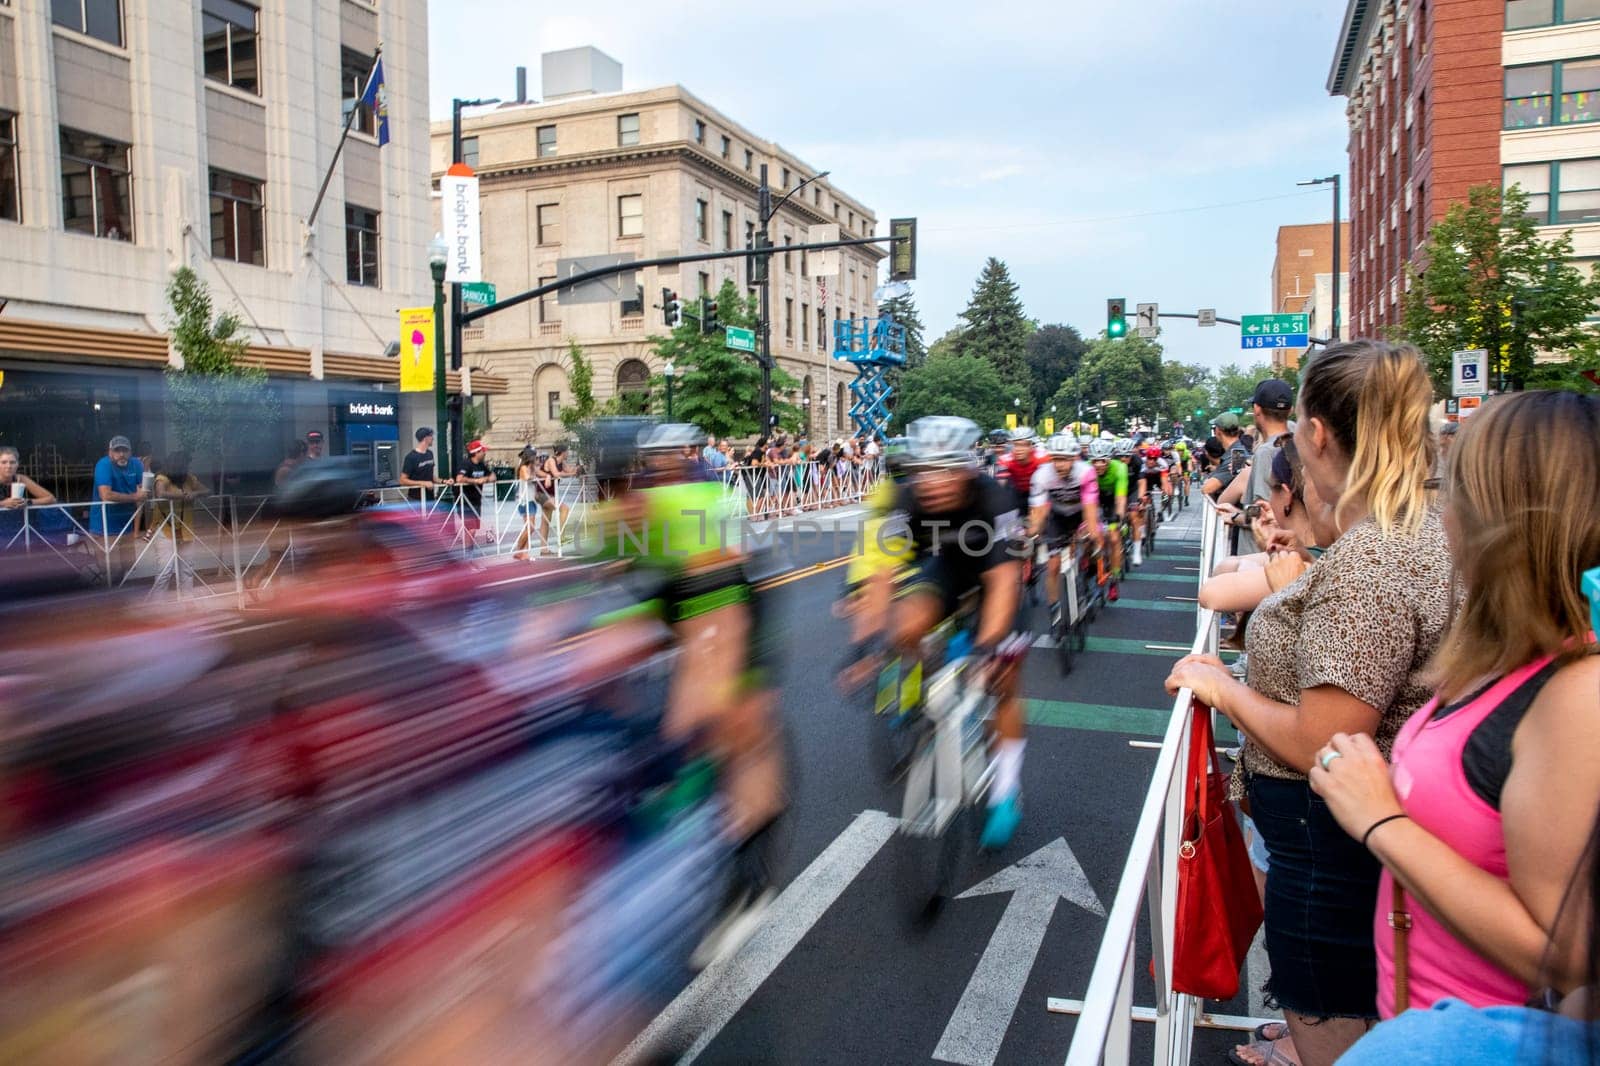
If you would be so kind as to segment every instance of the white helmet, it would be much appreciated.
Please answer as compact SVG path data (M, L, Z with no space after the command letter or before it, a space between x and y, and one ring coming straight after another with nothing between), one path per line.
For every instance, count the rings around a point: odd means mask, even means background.
M1091 460L1108 460L1112 457L1113 448L1111 439L1095 439L1091 444L1089 450L1089 456Z
M1078 458L1082 453L1082 445L1071 434L1063 433L1051 437L1046 444L1046 448L1052 458Z
M1020 426L1010 432L1009 438L1012 443L1023 442L1031 442L1037 440L1037 435L1032 427Z
M661 423L643 428L638 435L638 447L644 451L667 450L680 450L686 447L702 447L706 440L705 434L695 425L688 423Z
M971 420L957 416L927 416L911 422L907 428L906 465L911 466L954 466L975 463L976 457L973 448L981 434L980 428Z

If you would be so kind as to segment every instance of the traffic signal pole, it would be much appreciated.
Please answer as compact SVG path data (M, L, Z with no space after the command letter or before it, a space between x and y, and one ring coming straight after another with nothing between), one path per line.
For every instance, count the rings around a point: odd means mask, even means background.
M762 249L757 253L762 257L761 268L758 346L757 359L761 374L760 437L766 437L771 431L772 416L771 403L772 375L770 294L770 240L769 225L772 212L771 193L768 181L768 164L762 163L760 169L760 184L758 190L758 226L762 239Z

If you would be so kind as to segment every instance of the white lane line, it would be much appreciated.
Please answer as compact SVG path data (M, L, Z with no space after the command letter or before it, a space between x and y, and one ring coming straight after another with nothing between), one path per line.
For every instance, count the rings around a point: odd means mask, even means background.
M775 901L762 927L739 952L706 968L615 1061L619 1064L647 1061L646 1054L658 1046L678 1047L692 1034L696 1038L678 1063L686 1066L698 1057L894 834L899 821L882 811L862 811Z

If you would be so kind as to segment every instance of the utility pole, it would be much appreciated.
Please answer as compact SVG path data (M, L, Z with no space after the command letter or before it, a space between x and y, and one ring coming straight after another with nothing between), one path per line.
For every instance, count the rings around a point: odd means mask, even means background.
M758 437L765 437L771 430L771 384L772 380L770 278L771 269L769 224L772 211L771 196L768 180L768 165L764 161L760 167L757 211L758 215L759 248L756 255L760 260L760 322L758 363L761 371L760 427Z

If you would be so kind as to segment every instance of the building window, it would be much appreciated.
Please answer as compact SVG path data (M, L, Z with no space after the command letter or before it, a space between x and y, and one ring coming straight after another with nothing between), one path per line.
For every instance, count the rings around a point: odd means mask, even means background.
M209 174L210 192L211 253L213 258L264 266L264 207L262 182L212 169Z
M550 292L539 297L538 305L538 323L559 323L560 319L557 311L558 301L556 292ZM537 286L541 287L553 283L556 279L555 275L538 277Z
M707 202L698 198L695 202L694 215L694 220L696 239L702 242L708 241Z
M642 195L636 194L618 197L618 233L620 237L641 236L643 232L643 218Z
M744 165L747 172L753 171L754 163L754 156L752 150L746 149L744 153Z
M732 212L725 210L722 214L722 244L724 250L733 250L733 231L734 217Z
M130 241L134 240L131 204L130 147L93 134L62 128L60 132L64 229L116 240Z
M51 0L52 18L55 24L119 47L123 46L121 0Z
M552 422L559 421L561 404L559 391L549 391L547 394L547 419Z
M618 144L623 147L639 145L640 139L640 117L638 113L620 115L617 120L618 130Z
M352 107L357 110L357 116L352 125L352 129L371 136L376 136L376 116L373 106L362 102L367 82L375 64L375 58L344 47L341 52L341 83L343 94L343 105L346 115Z
M536 231L537 243L541 245L549 245L560 244L561 238L559 204L541 204L536 207Z
M731 159L731 138L725 135L721 137L721 157L725 160Z
M463 137L462 142L462 162L476 171L479 163L479 139L475 137Z
M1528 196L1528 213L1541 225L1582 223L1600 220L1600 159L1582 159L1504 167L1503 187L1520 186Z
M791 174L789 168L785 167L782 171L782 183L780 187L782 189L787 190L790 184Z
M257 57L259 15L256 8L236 0L202 0L202 27L205 76L249 92L259 92L259 83Z
M786 341L792 343L794 338L794 302L793 298L785 298L784 334Z
M1507 68L1505 74L1503 126L1508 129L1536 128L1556 124L1586 123L1600 119L1600 59L1590 58Z
M1563 23L1587 21L1600 18L1600 0L1507 0L1505 26L1508 31Z
M16 114L0 110L0 219L21 222L17 148L16 137Z
M814 187L813 193L814 205L820 207L822 198L822 194L820 185Z
M537 128L537 157L542 158L554 157L557 153L556 125L545 125Z
M801 303L801 336L802 344L808 344L810 337L810 313L809 304Z
M621 300L621 315L625 317L632 316L641 316L644 312L644 286L636 286L636 297L629 299Z
M380 287L379 263L380 213L347 203L345 210L346 232L347 278L350 284L371 287Z
M703 145L705 144L707 128L706 124L703 120L697 119L694 122L694 138L697 143Z
M808 277L808 253L802 248L800 260L800 277Z
M784 256L784 270L788 271L792 270L792 252L787 249L791 246L793 242L791 237L785 235L784 242L786 249Z
M706 272L699 272L697 277L698 285L698 295L702 297L709 295L710 291L710 275Z
M817 339L819 351L826 351L826 343L827 339L826 328L826 315L824 309L820 308L816 311L817 317Z

